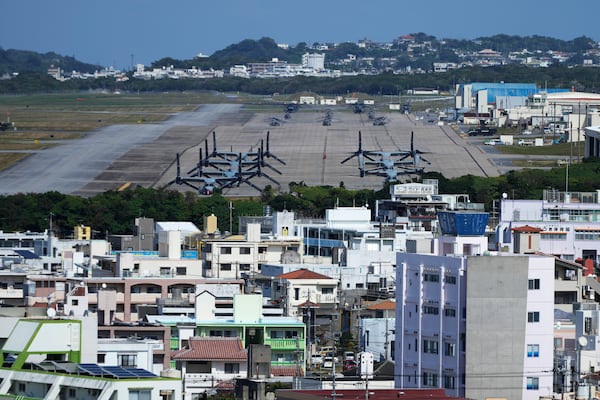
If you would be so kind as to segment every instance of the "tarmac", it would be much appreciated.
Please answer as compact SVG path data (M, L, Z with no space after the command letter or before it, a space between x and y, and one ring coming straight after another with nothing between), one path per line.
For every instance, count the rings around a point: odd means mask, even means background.
M342 160L358 150L358 132L361 132L363 150L384 151L405 151L411 149L411 135L414 131L414 148L422 152L420 165L427 171L438 171L449 179L469 174L476 176L497 176L513 169L510 161L520 156L506 156L490 150L479 140L461 136L448 125L439 125L416 119L414 115L395 112L379 113L388 119L384 126L373 126L366 113L353 113L349 106L322 107L316 106L303 106L288 119L283 120L283 111L278 115L255 111L238 104L202 104L193 112L178 113L162 123L109 126L86 134L83 138L65 141L58 145L30 153L26 158L0 173L0 194L59 192L87 197L106 191L127 187L167 188L182 191L192 191L190 187L174 183L176 175L176 155L180 153L182 176L195 167L199 160L199 152L207 138L212 151L212 132L215 132L218 151L244 152L257 150L269 133L270 152L286 163L281 163L274 158L266 158L267 165L262 170L265 175L252 178L252 183L261 189L270 184L274 189L288 192L290 182L303 183L310 186L318 185L343 186L349 189L381 189L385 177L370 175L361 178L356 157L341 165ZM223 190L225 196L260 196L260 191L243 183ZM332 111L332 123L328 127L321 124L327 108ZM282 122L280 126L270 126L270 117L278 117ZM407 175L400 178L409 181L416 177Z

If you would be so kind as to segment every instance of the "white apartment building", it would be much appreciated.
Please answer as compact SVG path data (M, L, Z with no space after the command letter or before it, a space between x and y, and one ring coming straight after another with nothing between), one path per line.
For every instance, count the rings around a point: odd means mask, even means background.
M553 364L554 257L490 256L443 257L428 255L397 253L396 361L396 387L412 388L445 388L449 395L473 398L488 398L535 399L552 393L553 378L551 372Z
M545 190L541 200L527 200L511 199L507 196L501 200L500 220L496 232L496 246L499 251L512 253L516 251L513 229L526 226L540 229L539 249L531 249L547 254L551 254L570 261L592 259L596 265L600 260L600 189L593 192L565 192L554 190Z
M274 286L273 293L273 300L279 302L283 305L285 315L292 317L302 316L308 308L313 308L318 312L329 315L337 308L338 300L338 281L339 280L304 269L295 270L275 277L273 281Z
M261 238L260 229L260 224L248 224L247 235L234 235L221 238L209 239L202 239L201 258L203 262L202 276L209 278L239 278L245 275L259 274L264 263L280 263L287 257L294 259L299 259L299 255L302 251L302 244L300 239L292 236L271 236L267 238Z
M305 53L302 57L302 66L305 67L311 68L316 71L319 71L324 69L325 54L321 53Z

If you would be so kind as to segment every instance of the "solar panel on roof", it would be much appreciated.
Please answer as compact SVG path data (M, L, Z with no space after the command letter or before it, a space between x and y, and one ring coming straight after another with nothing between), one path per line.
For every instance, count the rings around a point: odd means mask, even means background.
M137 376L126 369L119 366L105 366L102 368L110 374L118 378L136 378Z
M155 378L158 376L151 372L140 368L124 368L120 366L103 366L96 364L87 364L79 364L78 368L79 372L92 376L101 377L105 377L121 379L146 378Z
M130 368L132 369L128 369L128 370L136 375L136 376L141 377L156 377L158 376L153 373L144 369L138 368Z
M104 376L106 373L99 365L95 364L80 364L79 366L79 370L84 373L86 373L92 376Z
M14 252L22 257L26 259L38 259L41 257L39 257L34 253L28 250L19 249L15 249Z

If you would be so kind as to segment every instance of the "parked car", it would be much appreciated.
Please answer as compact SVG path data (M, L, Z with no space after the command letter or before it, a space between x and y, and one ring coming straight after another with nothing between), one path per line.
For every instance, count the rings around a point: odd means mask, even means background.
M339 363L339 360L337 356L332 352L328 352L323 358L322 368L333 368L333 363Z
M323 346L322 348L321 346L319 353L320 351L321 356L325 357L328 354L326 353L330 353L334 351L334 348L331 346Z
M346 371L351 370L356 368L357 364L354 360L345 360L343 364L343 371Z
M531 135L533 132L530 130L524 130L523 132L522 130L522 135Z
M311 364L314 365L321 365L323 362L323 357L319 354L313 354L311 357Z
M344 351L344 356L343 360L346 361L353 361L355 360L355 356L354 352L350 351L346 351L345 353Z

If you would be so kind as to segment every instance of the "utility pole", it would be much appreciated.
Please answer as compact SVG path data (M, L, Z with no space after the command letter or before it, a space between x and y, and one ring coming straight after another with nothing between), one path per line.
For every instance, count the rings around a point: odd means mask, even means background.
M233 234L232 229L232 211L234 208L232 204L232 201L230 201L229 204L229 230L230 234Z
M386 315L385 324L385 341L384 348L385 356L385 360L387 360L389 359L388 352L389 341L388 340L388 319Z

